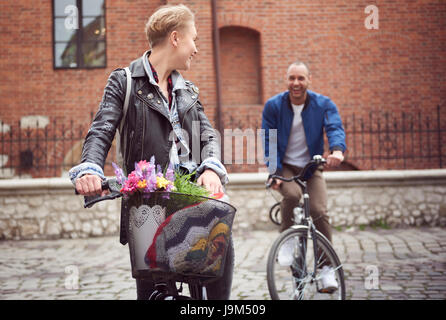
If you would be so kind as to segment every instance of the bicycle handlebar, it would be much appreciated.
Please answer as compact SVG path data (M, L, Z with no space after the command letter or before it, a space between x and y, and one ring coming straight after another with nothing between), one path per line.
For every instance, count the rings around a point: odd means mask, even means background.
M104 196L98 195L88 196L84 196L84 208L89 208L91 207L98 202L106 200L112 200L122 196L121 190L121 186L120 186L115 178L111 178L113 179L106 179L101 182L101 186L102 190L108 190L111 192L110 193ZM75 195L79 195L78 191L75 188Z
M306 181L311 177L314 172L313 168L314 169L321 165L325 164L327 161L323 157L319 155L315 155L312 160L309 161L302 170L299 175L288 178L278 175L269 175L267 181L271 180L272 178L271 183L266 182L266 188L270 188L275 182L275 179L281 180L286 182L297 181L297 180Z

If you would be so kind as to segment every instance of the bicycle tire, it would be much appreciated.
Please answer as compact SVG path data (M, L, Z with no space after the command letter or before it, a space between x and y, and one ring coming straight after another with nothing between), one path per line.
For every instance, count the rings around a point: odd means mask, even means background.
M194 284L188 284L190 295L190 297L194 300L203 300L203 287L202 285Z
M289 239L298 239L300 243L307 243L305 259L300 258L300 256L294 256L293 261L293 266L303 262L304 261L306 266L311 272L314 267L314 262L311 258L312 256L314 260L313 240L308 239L308 226L293 226L280 234L273 244L269 252L267 263L267 283L270 296L273 300L300 299L312 299L316 300L333 299L344 300L346 295L344 273L339 259L335 251L327 238L318 231L316 231L317 243L318 247L323 252L318 257L318 261L325 256L324 261L329 261L330 264L335 267L335 274L338 285L338 289L332 293L322 293L317 290L318 281L311 281L311 277L307 274L303 275L298 274L299 268L292 268L292 266L281 266L277 260L278 253L283 243ZM300 291L295 288L303 288Z
M277 202L270 208L269 213L270 220L275 224L280 226L281 224L280 204L280 203L281 202Z

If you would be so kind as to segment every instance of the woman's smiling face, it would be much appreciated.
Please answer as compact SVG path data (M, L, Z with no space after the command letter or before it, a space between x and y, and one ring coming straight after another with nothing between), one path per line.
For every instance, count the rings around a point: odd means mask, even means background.
M190 68L191 62L196 53L198 52L195 41L197 40L197 31L194 22L191 22L185 27L177 33L177 58L176 60L178 65L176 69L183 70L187 70Z

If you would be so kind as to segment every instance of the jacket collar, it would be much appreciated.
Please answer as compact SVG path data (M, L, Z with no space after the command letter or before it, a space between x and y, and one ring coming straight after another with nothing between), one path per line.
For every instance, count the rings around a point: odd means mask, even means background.
M147 76L151 85L158 86L153 76L153 74L149 64L148 57L152 50L148 50L138 59L132 62L130 69L132 73L132 78L143 77ZM187 87L184 79L178 71L174 70L172 74L173 91L181 89L187 89Z
M132 62L131 63L129 67L130 70L132 75L132 78L143 77L146 75L143 64L143 59L142 59L144 55L143 56L137 59Z
M307 94L306 99L304 103L304 107L303 107L302 111L306 110L309 105L310 101L311 91L309 90L307 90ZM292 108L291 102L289 96L289 91L286 91L286 93L284 97L286 98L286 102L289 109L290 107L290 110L294 110Z
M162 114L169 120L169 116L167 110L161 103L161 97L158 96L157 90L154 90L158 85L154 79L147 57L150 53L150 49L142 55L142 56L131 63L129 68L130 68L132 74L132 78L141 78L137 81L135 81L135 87L134 92L137 93L137 96ZM180 115L183 115L190 105L192 105L198 98L198 92L194 93L188 86L186 82L179 72L175 71L172 72L173 92L174 98L177 103L177 109ZM146 70L144 61L147 61L148 73ZM150 81L146 81L147 78ZM149 83L152 85L147 85Z

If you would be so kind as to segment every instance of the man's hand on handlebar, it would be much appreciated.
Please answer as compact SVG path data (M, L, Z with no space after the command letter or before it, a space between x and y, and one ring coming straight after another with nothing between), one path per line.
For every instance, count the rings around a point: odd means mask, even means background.
M332 168L337 167L339 166L344 159L344 157L342 151L336 150L334 152L327 157L327 166Z
M280 189L280 185L284 182L283 181L278 179L274 179L270 178L267 183L267 185L271 185L269 186L274 190L278 190Z
M101 184L102 180L99 176L88 174L87 174L76 180L76 189L79 194L86 196L90 196L99 195L103 196L109 193L109 190L102 190L102 186Z

